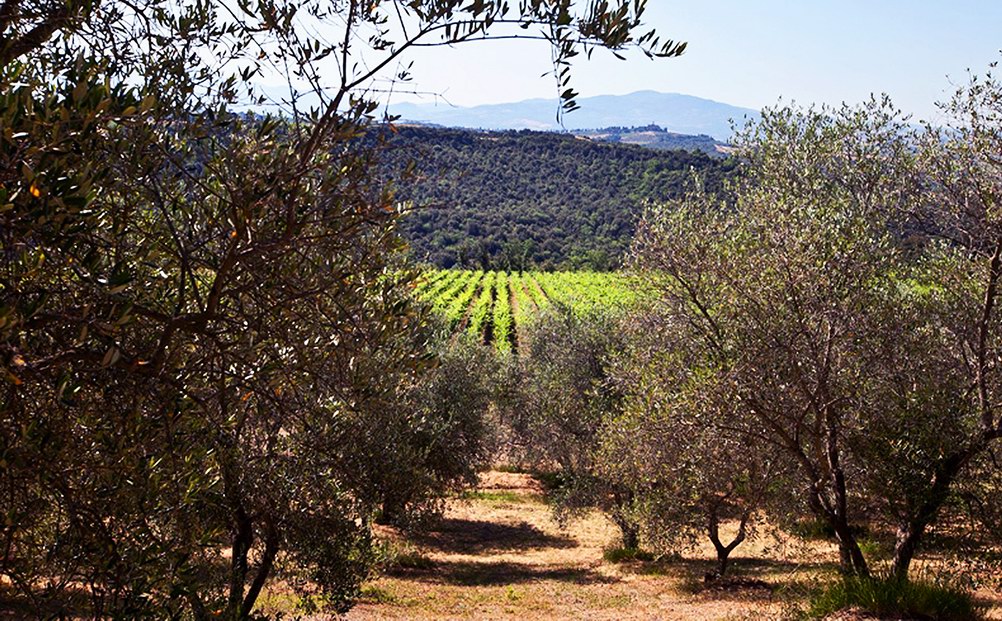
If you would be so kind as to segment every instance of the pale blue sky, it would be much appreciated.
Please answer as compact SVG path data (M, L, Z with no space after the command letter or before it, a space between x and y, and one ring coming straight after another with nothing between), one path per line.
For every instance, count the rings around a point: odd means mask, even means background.
M888 92L898 106L920 118L935 118L934 102L944 99L954 84L965 83L968 69L982 74L992 61L1002 59L1002 0L687 0L649 0L647 22L669 37L690 42L683 58L651 61L637 54L624 63L602 54L577 66L574 85L583 95L622 94L645 89L688 94L753 108L776 103L781 98L804 103L860 102L872 93ZM464 44L451 49L423 49L414 54L415 89L444 93L450 102L460 105L507 102L536 97L554 97L553 80L539 76L549 69L549 53L545 44L496 42ZM409 96L395 96L394 100L430 101Z

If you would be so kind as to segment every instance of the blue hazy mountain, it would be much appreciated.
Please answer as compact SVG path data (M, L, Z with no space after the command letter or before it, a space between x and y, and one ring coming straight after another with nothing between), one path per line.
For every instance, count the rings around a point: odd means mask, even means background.
M563 129L556 120L557 103L556 99L533 99L512 103L481 105L472 107L457 107L442 103L400 103L389 106L391 114L399 115L403 120L453 127L492 129L575 130L656 125L675 133L696 135L703 134L725 141L731 137L731 119L743 125L744 119L758 117L756 111L693 96L649 91L641 91L626 95L605 95L578 99L580 109L565 115Z

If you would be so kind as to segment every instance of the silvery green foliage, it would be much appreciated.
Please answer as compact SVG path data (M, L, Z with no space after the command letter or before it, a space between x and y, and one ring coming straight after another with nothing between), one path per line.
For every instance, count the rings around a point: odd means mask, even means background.
M409 295L414 276L402 262L392 190L373 178L380 145L370 131L377 107L370 89L417 44L449 44L495 35L505 25L526 27L555 45L556 77L565 86L571 57L594 47L640 47L653 55L677 53L680 47L637 32L644 3L525 2L405 1L116 2L11 0L0 11L0 317L0 482L6 497L0 583L36 615L184 618L249 618L261 593L275 578L335 608L348 607L369 567L369 525L382 500L378 481L414 480L416 499L466 477L462 469L446 475L420 460L405 462L416 477L400 477L394 449L427 445L418 405L403 398L429 372L433 351L425 311ZM240 104L268 104L256 80L288 75L290 86L270 115L237 114ZM85 604L66 598L83 585Z
M886 214L908 198L911 187L902 173L911 158L906 143L898 138L903 122L886 101L874 101L861 109L815 110L764 110L761 122L746 128L737 141L744 167L727 203L696 193L683 201L653 208L644 219L635 243L636 267L662 295L659 309L668 325L684 330L680 349L664 353L667 377L683 392L704 385L713 397L702 415L704 428L720 428L782 448L799 469L800 483L811 507L837 531L844 569L865 574L868 568L852 532L852 523L861 517L853 495L861 466L847 448L848 438L864 429L868 394L866 357L883 333L873 311L885 305L902 257L885 224ZM687 366L679 366L670 356L682 356ZM678 374L688 366L690 377Z
M687 551L708 537L715 548L718 561L714 576L723 576L727 570L730 553L741 543L757 534L760 518L776 506L787 508L783 500L790 481L790 467L785 455L760 438L732 426L736 418L727 385L723 385L685 344L692 335L684 326L667 322L665 316L649 310L636 312L624 326L628 345L615 359L612 375L624 396L621 412L604 426L598 460L603 477L634 490L633 515L649 548L663 554L677 554ZM722 538L720 525L733 520L739 527L731 539Z
M573 311L556 305L544 310L520 333L519 356L511 362L509 384L500 402L502 406L499 422L506 441L506 459L554 474L560 485L552 493L558 518L569 519L580 510L598 507L621 529L625 547L637 548L637 525L632 516L633 493L630 488L606 477L601 468L599 451L603 429L619 410L621 397L609 374L613 357L623 346L618 313Z
M958 489L957 480L971 476L1002 434L1002 420L997 408L999 341L997 302L1002 238L997 224L999 85L977 79L944 108L958 121L948 130L916 133L884 97L855 108L765 110L761 121L744 129L737 142L744 169L723 200L696 192L685 200L650 209L635 242L635 267L662 299L653 312L665 337L662 349L648 352L649 368L634 381L641 399L654 394L648 384L659 387L666 410L689 411L699 430L719 429L752 447L759 441L779 449L793 468L803 503L835 533L844 571L865 575L870 569L854 536L855 525L864 522L893 530L897 538L891 571L904 577L920 542Z

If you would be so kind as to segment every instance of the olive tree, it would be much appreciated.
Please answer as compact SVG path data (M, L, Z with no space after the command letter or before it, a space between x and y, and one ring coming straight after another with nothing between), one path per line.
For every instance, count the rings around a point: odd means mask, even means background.
M393 422L398 426L391 433L400 440L392 442L393 469L379 467L387 433L385 417L370 417L353 436L361 440L370 438L376 441L375 445L360 453L376 457L374 466L363 462L358 473L359 479L368 479L380 505L380 520L389 523L437 513L439 502L446 494L477 483L480 471L488 467L494 450L488 414L493 401L498 362L492 351L464 338L450 340L442 328L434 344L435 365L399 391L400 408L406 415Z
M834 111L772 110L740 137L743 175L732 188L733 200L726 203L701 195L651 211L637 236L636 264L663 300L661 314L683 328L699 354L698 365L736 406L730 411L709 410L722 426L780 447L797 466L810 508L831 527L839 544L843 571L866 575L870 569L853 535L853 521L889 523L897 535L890 573L904 580L919 544L964 479L966 492L979 488L970 481L1002 433L994 396L997 391L999 240L995 220L999 182L997 160L1000 89L992 79L974 82L945 107L959 121L949 130L914 133L886 100Z
M603 476L635 491L634 516L650 545L662 552L680 553L694 545L701 538L709 538L717 557L717 565L706 579L726 576L732 551L757 532L757 522L768 506L782 504L782 488L790 481L784 454L755 434L736 426L738 416L728 410L735 405L720 378L707 367L686 325L670 322L669 316L650 308L636 312L624 326L627 345L614 361L612 375L623 398L622 409L604 426L597 461ZM738 530L730 540L722 539L721 524L734 520Z
M64 208L65 198L54 194L48 169L36 176L22 206L8 211L3 278L8 301L4 344L9 373L4 392L5 480L20 492L4 534L9 544L3 567L26 597L34 597L37 580L55 574L67 589L78 582L94 584L96 609L134 615L145 609L187 608L198 618L223 605L233 616L246 617L272 571L292 569L339 602L364 574L365 523L370 512L343 463L351 458L351 420L376 415L394 419L400 412L382 408L419 368L426 349L420 314L407 302L408 273L396 265L388 197L369 185L367 160L351 155L319 163L293 184L270 187L262 177L274 173L273 159L289 156L278 136L232 128L224 152L190 161L212 171L189 184L184 171L137 170L133 165L142 134L104 154L113 179L130 179L128 187L101 188L93 199ZM48 562L35 573L19 574L22 562Z
M922 267L911 285L910 303L898 305L914 318L909 332L901 335L896 344L904 349L888 369L898 388L898 406L908 424L898 425L899 435L889 444L897 455L896 467L907 464L909 471L895 479L907 483L909 492L893 503L896 537L892 572L905 577L912 559L925 534L954 495L960 479L967 479L968 492L980 487L982 495L992 487L986 482L971 485L970 477L992 472L982 463L997 448L1002 434L1002 415L997 404L1002 384L999 362L1002 351L1002 325L998 311L1000 278L1002 274L1002 220L998 217L1002 196L1002 85L990 74L974 78L941 107L945 126L927 127L918 144L924 195L904 210L909 222L922 232Z
M677 55L682 46L639 33L644 3L522 3L516 10L503 2L278 2L196 3L11 0L0 6L0 327L0 482L5 494L0 582L36 614L118 616L249 618L263 589L275 577L338 608L348 605L368 567L369 524L384 500L387 482L415 481L408 504L457 479L437 472L438 460L407 461L421 477L400 477L395 448L424 446L424 456L450 454L452 431L420 429L418 412L428 405L404 398L429 373L433 336L409 292L414 275L401 261L393 190L373 179L379 148L371 130L376 106L366 95L377 78L416 45L457 43L495 35L500 27L523 27L554 44L557 79L566 86L571 58L595 47L639 47L652 55ZM254 80L261 75L289 76L290 88L275 117L234 113L234 105L266 103ZM80 589L90 598L88 611L60 609Z
M516 379L502 402L503 411L500 420L509 438L508 457L558 475L561 484L555 495L557 513L564 519L579 509L597 507L606 513L621 531L623 547L633 550L639 546L639 532L632 514L634 495L631 487L604 476L600 469L599 452L603 427L618 413L621 396L609 375L614 354L623 346L617 317L610 313L585 313L557 307L535 318L526 330L515 366Z
M782 448L796 464L811 509L831 526L838 541L842 567L847 572L866 574L869 569L853 532L852 521L862 518L853 493L863 465L854 460L846 440L866 427L868 372L865 356L884 331L873 310L887 305L902 258L886 224L886 214L909 200L912 189L907 174L911 153L901 136L903 123L886 101L875 101L863 108L826 111L765 110L759 123L748 128L737 141L744 166L729 203L696 194L683 201L654 208L640 225L636 240L634 265L660 295L662 312L675 324L685 326L703 373L724 390L731 407L718 411L716 427L733 429Z

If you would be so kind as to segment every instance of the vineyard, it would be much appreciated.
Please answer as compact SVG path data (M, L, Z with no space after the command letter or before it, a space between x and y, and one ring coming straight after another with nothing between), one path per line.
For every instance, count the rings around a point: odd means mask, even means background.
M455 270L436 270L428 273L417 289L418 296L431 304L443 316L453 334L464 333L487 344L491 344L501 353L511 352L518 345L520 334L544 308L554 306L581 313L627 306L636 300L636 294L623 275L604 272L518 272Z

